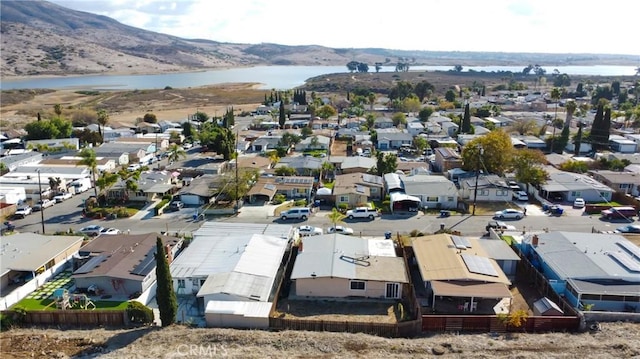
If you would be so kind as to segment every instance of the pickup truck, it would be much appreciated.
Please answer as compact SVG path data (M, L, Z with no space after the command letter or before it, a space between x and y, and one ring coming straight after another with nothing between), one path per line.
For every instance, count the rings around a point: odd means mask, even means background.
M350 219L359 218L367 218L371 220L372 220L380 215L377 210L373 208L363 207L357 207L356 209L350 210L346 212L346 216Z
M31 214L33 210L32 209L30 206L25 205L18 208L14 215L15 216L19 218L25 218L26 216Z
M56 202L53 200L47 199L43 199L33 206L33 211L40 211L40 210L48 208L54 205L55 205Z
M68 199L70 199L72 198L72 194L69 192L63 192L65 193L61 193L53 197L56 203L60 203Z

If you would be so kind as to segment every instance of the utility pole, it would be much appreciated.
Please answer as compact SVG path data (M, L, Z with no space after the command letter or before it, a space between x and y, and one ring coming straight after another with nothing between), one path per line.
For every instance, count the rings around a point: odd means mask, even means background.
M158 133L156 133L155 136L155 151L154 156L156 157L157 165L157 169L160 170L160 161L158 147Z
M483 148L480 146L478 146L478 156L476 168L475 186L474 191L473 208L472 215L475 216L476 206L477 195L478 187L478 183L480 171L481 157L483 153Z
M41 222L42 232L43 236L45 234L44 215L45 207L43 202L42 193L40 170L41 169L37 169L38 179L39 197L41 209L40 208L41 216Z
M235 209L236 215L239 211L239 161L238 163L239 158L237 150L238 146L238 131L236 131L235 141L234 146L233 152L235 157L235 190L236 204Z

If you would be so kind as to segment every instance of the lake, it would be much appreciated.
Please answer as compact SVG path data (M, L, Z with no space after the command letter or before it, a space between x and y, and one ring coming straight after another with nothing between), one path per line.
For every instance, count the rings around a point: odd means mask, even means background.
M304 84L307 79L324 74L347 72L346 66L258 66L254 67L212 70L195 72L155 74L151 75L98 75L76 76L7 80L3 79L0 85L0 90L45 88L50 89L81 89L108 90L161 89L166 87L181 88L196 87L226 83L256 82L261 84L260 89L290 89ZM561 73L572 75L634 76L636 66L595 65L593 66L568 66L544 67L549 74L556 69ZM477 71L504 71L521 72L524 66L471 66L464 67L464 71L472 70ZM413 66L409 71L446 71L451 70L453 66ZM384 66L381 72L392 72L395 68L391 66ZM376 70L371 65L370 70Z

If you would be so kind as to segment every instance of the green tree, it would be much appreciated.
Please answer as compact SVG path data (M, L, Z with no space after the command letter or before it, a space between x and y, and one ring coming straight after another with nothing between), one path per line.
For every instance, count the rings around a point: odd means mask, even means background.
M568 126L564 126L562 131L558 140L554 141L555 149L551 150L556 153L562 154L564 149L567 145L569 142L570 130Z
M279 112L279 124L280 128L284 128L286 121L285 109L284 102L282 101L280 101Z
M597 108L590 134L589 139L595 151L601 150L607 148L608 144L609 130L605 129L604 112L604 106L601 102Z
M208 114L205 114L207 113L201 111L197 111L194 115L196 121L201 122L201 123L207 121L209 118Z
M465 106L464 113L462 120L462 123L460 128L460 132L465 134L471 132L470 111L468 102Z
M414 95L411 96L406 98L405 98L402 103L402 109L407 112L412 113L417 113L421 108L421 103L418 98Z
M463 66L461 65L455 65L453 69L454 72L462 72L463 70Z
M508 168L512 158L513 146L510 136L501 129L497 129L483 136L471 140L462 150L463 169L471 171L475 171L478 168L486 173L496 174L502 176ZM480 156L479 152L483 153Z
M574 138L574 156L579 156L580 152L580 149L582 141L584 123L580 122L578 124L578 131L575 137Z
M97 111L97 115L98 131L100 136L103 140L104 142L104 135L103 133L105 128L109 121L109 116L105 109L101 109Z
M332 223L332 227L335 228L338 224L343 223L343 221L346 217L343 213L339 212L336 208L332 208L332 209L331 213L327 215L327 217L330 221Z
M433 107L429 106L426 106L421 109L418 114L419 119L423 122L426 122L433 113L435 111Z
M108 189L117 183L119 177L118 174L109 172L103 172L100 176L96 181L96 187L100 189L100 193L104 193L104 191Z
M182 133L187 139L192 140L194 136L194 130L192 125L191 122L187 121L183 123L182 122L181 128L182 126Z
M288 132L284 132L279 142L279 145L288 149L297 144L301 141L301 137L293 133Z
M556 87L555 86L552 90L550 95L553 100L554 100L555 104L555 111L554 120L557 119L557 116L558 102L561 97L562 93L562 91L560 88Z
M429 145L427 141L424 137L420 136L416 136L413 141L413 145L420 154L422 154L425 149L429 147Z
M316 115L321 118L325 120L331 117L336 115L337 113L336 109L332 106L327 104L321 107L316 110Z
M570 100L565 103L566 115L564 126L566 127L570 127L572 122L573 116L577 108L577 104L574 100Z
M54 112L56 115L56 117L61 117L62 113L62 108L61 104L55 104L54 107Z
M157 237L155 258L156 260L156 275L157 281L156 300L160 314L161 323L163 327L169 326L175 323L177 316L177 311L178 307L176 295L173 288L173 282L164 246L160 237Z
M527 192L529 184L536 186L544 184L548 178L548 174L543 167L546 162L546 159L544 155L541 151L532 149L518 149L520 150L515 150L513 155L510 168L515 174L516 181L527 185Z
M582 161L569 160L561 164L560 164L559 168L564 171L568 172L577 173L586 173L588 170L588 166L586 162Z
M279 166L281 167L277 167L274 171L277 176L293 176L296 174L296 170L294 168L286 166Z
M313 129L309 126L304 126L301 130L301 134L302 138L306 138L313 134Z
M223 156L224 160L230 160L235 151L235 136L231 130L210 122L206 122L202 126L199 136L202 146L205 146L209 149Z
M73 131L71 122L60 117L55 117L48 120L43 120L31 122L25 125L25 130L27 133L25 139L29 140L54 139L69 138Z
M397 112L393 114L391 119L392 119L394 126L396 126L396 127L402 124L402 125L406 124L406 117L404 113L402 112Z
M363 73L367 73L369 71L369 67L368 64L361 62L357 64L357 71Z
M376 94L372 92L369 92L367 96L367 99L370 106L370 110L373 110L373 107L375 103L376 99Z
M396 100L396 99L401 101L413 93L413 88L412 84L406 81L400 81L396 83L396 86L391 89L388 96L392 100Z
M179 160L181 158L186 158L187 154L185 150L180 146L174 143L175 144L171 144L168 150L168 156L167 158L169 162L175 162Z
M319 177L321 179L319 180L326 179L326 174L335 170L335 166L330 162L326 161L322 163L321 168L321 172Z
M423 102L425 98L427 98L431 96L431 95L435 90L435 89L434 85L433 85L427 81L422 81L417 84L416 84L414 88L414 92L420 101L421 102Z
M96 152L91 148L83 148L79 153L80 160L78 161L77 166L85 166L89 168L91 172L92 180L92 184L94 188L94 193L97 199L98 193L96 183L97 161Z
M355 72L358 68L358 64L360 64L356 61L351 61L346 64L347 68L351 73Z
M226 128L231 128L234 126L235 122L234 111L232 106L231 108L227 108L225 113L223 116L223 122L222 126Z
M49 177L48 180L48 182L52 192L57 193L62 182L61 178L59 177Z
M395 154L391 153L384 154L383 152L376 152L376 166L371 171L379 176L383 176L385 174L390 173L394 173L397 168L397 157Z
M456 98L456 93L454 90L450 89L445 93L445 100L449 102L454 102Z
M155 114L151 113L146 113L143 118L143 121L147 123L152 123L154 124L158 122L157 116Z
M510 127L511 131L517 132L520 135L526 135L535 133L537 126L536 121L532 119L518 119L513 122Z

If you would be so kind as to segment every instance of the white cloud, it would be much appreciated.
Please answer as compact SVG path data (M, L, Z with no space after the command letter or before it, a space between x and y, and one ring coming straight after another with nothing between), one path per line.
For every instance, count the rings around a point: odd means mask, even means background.
M224 1L202 0L177 0L171 1L149 0L50 0L55 3L74 9L105 15L131 26L187 38L201 38L224 42L249 43L269 42L290 45L318 44L333 47L373 47L416 50L585 53L640 54L640 48L637 44L640 33L636 18L640 11L640 1L610 0L603 4L576 0L457 0L411 0L400 2L372 2L341 0L327 0L316 2L289 0L234 0Z

